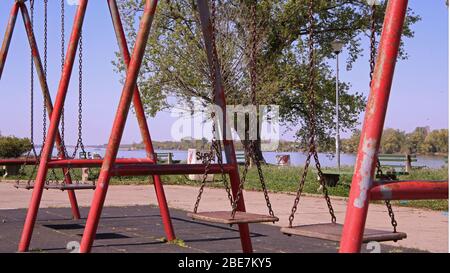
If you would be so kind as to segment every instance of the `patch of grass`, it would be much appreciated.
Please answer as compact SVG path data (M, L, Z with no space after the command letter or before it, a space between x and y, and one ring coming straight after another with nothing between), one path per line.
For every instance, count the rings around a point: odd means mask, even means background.
M174 245L176 245L180 247L187 248L188 248L187 244L181 239L177 239L169 241L168 242L167 238L163 237L161 238L159 238L158 241L169 244Z
M45 251L44 250L39 248L34 248L36 249L30 249L29 252L32 253L45 253Z
M303 167L285 167L271 166L267 165L262 167L267 188L271 192L290 192L294 193L297 191L300 178L303 171ZM448 180L448 167L438 169L414 169L409 175L398 177L402 180ZM348 197L352 176L353 166L346 166L341 168L342 175L337 187L328 188L330 196ZM402 206L424 208L443 211L448 211L448 200L419 200L417 201L396 201L392 203L397 206ZM129 176L131 177L114 177L111 181L111 185L142 185L152 183L151 178ZM192 181L183 175L170 175L160 177L165 185L179 185L200 186L200 181ZM318 191L319 185L317 178L317 172L310 168L308 172L303 192L310 194L322 194ZM245 186L246 190L261 190L257 169L252 167L248 173ZM17 177L8 177L8 179L28 179L33 170L33 166L27 166L23 174ZM207 187L223 188L223 183L219 180L221 175L215 175L216 181L212 182L208 182ZM62 180L63 174L61 170L57 169L54 174L49 172L48 178ZM81 179L81 171L77 169L71 171L74 181ZM91 174L92 178L98 177L99 169L91 169ZM324 168L323 172L337 173L337 170L333 168ZM241 166L241 175L243 169Z
M186 248L188 247L186 243L181 239L176 239L174 240L166 242L169 244L176 245L180 247Z

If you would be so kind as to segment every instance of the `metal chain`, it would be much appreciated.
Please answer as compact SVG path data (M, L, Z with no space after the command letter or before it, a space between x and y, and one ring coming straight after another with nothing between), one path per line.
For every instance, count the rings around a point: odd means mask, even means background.
M211 13L212 41L212 65L213 63L211 72L212 74L213 91L212 102L215 103L216 97L215 87L217 80L216 78L217 70L220 66L216 44L217 31L216 22L217 16L217 11L216 0L211 0ZM227 194L228 199L233 210L234 210L237 203L234 204L230 186L229 186L227 178L223 167L222 148L220 141L216 137L216 128L215 124L216 114L217 113L213 112L212 117L213 124L212 129L213 138L212 142L216 144L213 146L216 152L218 164L221 170L221 179Z
M221 176L229 200L234 212L234 205L233 198L225 173L223 166L222 151L221 146L219 142L216 137L216 132L215 119L216 115L215 112L211 112L212 126L212 136L213 134L212 142L209 153L207 156L207 162L205 167L205 171L202 178L201 186L199 190L194 208L194 213L197 213L198 209L202 196L211 165L216 155L219 167L220 165L221 171ZM212 40L213 53L212 60L212 64L210 70L211 75L212 91L212 102L215 102L216 95L215 91L216 79L216 64L218 63L218 59L216 45L216 4L215 0L211 0L211 16L210 20Z
M256 105L257 102L256 97L257 81L256 62L255 64L256 58L256 10L257 0L255 0L255 3L250 4L250 8L251 20L250 24L251 32L249 44L250 45L246 48L250 48L249 61L250 83L251 83L250 90L250 100L253 105ZM247 139L249 134L247 125L246 127L244 144L245 160L244 168L236 196L233 206L232 217L236 215L237 205L242 195L245 184L246 178L251 161L255 157L250 154L251 148L250 149L251 140ZM245 124L247 121L245 118Z
M316 76L315 71L315 59L314 36L314 9L313 0L310 1L309 12L310 28L309 33L310 37L309 41L310 59L310 73L309 92L310 98L309 105L311 106L311 110L310 121L311 131L313 155L315 161L315 165L318 172L319 180L322 187L322 191L327 204L332 223L336 223L336 218L332 204L329 196L321 166L318 155L317 150L315 139L316 133L316 120L315 97L315 90L314 85Z
M82 32L80 33L79 46L79 75L78 98L78 137L76 146L72 155L73 158L75 158L78 150L80 148L84 156L86 153L83 142L83 126L82 128L83 122L83 68L83 39Z
M251 47L250 62L250 74L251 90L250 94L251 98L251 103L256 106L257 104L257 100L256 95L258 83L257 66L257 45L258 47L257 40L258 36L257 29L257 0L255 0L253 4L252 3L250 8L251 18L251 39L250 43Z
M47 81L48 56L48 0L44 0L44 73L46 81ZM47 97L44 93L43 102L43 116L42 123L43 121L42 138L42 147L44 147L46 141L47 121Z
M319 180L322 187L322 192L326 201L332 223L336 223L336 217L334 211L334 209L331 202L331 198L329 197L328 190L324 181L325 181L323 173L320 164L317 151L318 150L314 149L314 157L316 164L316 168L318 172Z
M385 200L385 204L387 208L389 216L391 220L391 224L393 228L393 232L396 233L397 233L397 226L398 224L395 218L395 215L392 206L390 202L390 200Z
M30 134L31 150L27 153L26 157L25 162L19 169L19 174L25 171L29 157L33 153L35 161L39 159L35 148L34 137L34 67L33 52L31 49L30 54ZM31 28L33 31L34 23L34 0L30 0L30 6ZM37 168L37 164L35 164L31 174L27 182L27 186L30 186L31 181L34 174ZM20 183L20 178L15 182L18 187Z
M33 50L31 50L30 53L30 140L32 145L34 146L34 67ZM33 32L34 26L34 0L31 0L30 3L31 23L31 28Z
M64 70L65 58L65 0L61 0L60 4L61 20L61 68L61 72L62 74ZM65 143L65 109L64 104L61 111L61 140L62 152L64 153L64 157L68 155Z
M237 211L237 205L240 199L241 198L245 183L246 178L250 164L251 160L251 156L249 154L249 149L248 145L249 145L247 141L244 141L244 145L245 159L244 168L241 179L239 184L238 191L232 205L233 209L231 214L234 219L234 217Z
M291 210L291 213L289 217L289 227L292 227L295 216L301 196L307 176L312 154L311 151L309 151L305 164L302 175L299 185L294 202L294 204Z
M393 228L393 232L396 233L398 224L395 218L395 216L390 200L385 200L385 204L388 211L388 214L391 220L391 224ZM391 180L393 179L390 176L386 175L385 176L381 167L381 164L378 158L377 157L376 169L377 177L384 179Z
M371 8L371 16L370 31L371 31L370 40L370 87L372 84L373 76L375 68L376 60L376 5L372 5Z
M376 5L371 5L371 23L370 29L371 33L370 38L370 86L372 86L373 75L374 73L376 62L377 45L376 44ZM388 211L388 214L391 220L391 224L393 228L394 233L396 233L398 224L395 218L395 216L390 200L385 200L385 204ZM389 176L385 176L381 167L381 164L377 156L376 171L377 177L384 178L389 180L393 179Z
M244 169L241 180L240 179L239 189L234 202L234 208L232 212L232 216L234 217L236 213L237 205L242 195L246 178L251 160L255 162L257 168L259 179L264 195L267 207L270 215L274 217L274 214L268 193L263 173L260 162L256 154L256 148L255 144L253 140L245 141L244 145L245 151L245 162ZM257 105L256 93L258 85L257 68L257 39L258 35L257 30L257 0L250 6L251 22L251 32L252 30L250 45L251 43L251 50L249 66L250 70L251 92L251 101L253 105ZM248 135L248 131L246 135Z
M244 170L239 189L235 202L237 204L242 195L242 192L244 188L244 185L249 166L252 159L255 162L257 169L259 179L266 203L268 209L269 215L273 217L275 216L273 210L271 203L266 185L265 180L261 166L261 164L256 155L256 147L254 141L249 141L249 143L245 145L245 165ZM235 215L235 211L233 211L233 216Z
M308 117L310 129L309 152L305 164L302 177L301 178L292 210L289 219L289 226L292 227L297 209L307 176L307 173L312 156L314 158L319 177L319 180L322 187L322 191L330 214L332 223L336 223L336 218L324 179L317 151L315 140L316 129L315 118L315 92L314 88L315 74L315 59L314 36L314 0L310 0L308 8L309 26L309 37L308 41L309 55L309 62L308 67L309 71L308 94L310 110L308 113Z

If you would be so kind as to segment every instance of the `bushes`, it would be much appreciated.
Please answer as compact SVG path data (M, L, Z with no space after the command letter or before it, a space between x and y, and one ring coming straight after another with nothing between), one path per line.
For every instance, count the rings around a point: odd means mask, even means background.
M8 137L0 136L0 158L15 158L19 157L23 154L30 151L32 147L31 141L27 138L20 139L20 138L9 136L11 137Z
M417 127L413 132L407 133L399 130L388 128L383 131L380 147L380 152L388 154L403 153L432 154L444 154L448 153L448 129L439 129L431 131L429 127ZM355 130L354 134L349 139L342 139L342 151L346 153L353 153L357 152L361 131Z

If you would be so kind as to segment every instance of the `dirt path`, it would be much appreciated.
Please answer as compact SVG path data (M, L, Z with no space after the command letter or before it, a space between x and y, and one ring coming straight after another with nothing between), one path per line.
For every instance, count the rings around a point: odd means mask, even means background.
M397 243L398 246L413 248L434 252L448 252L448 215L437 211L400 207L396 207L395 212L399 225L398 230L408 234L408 238ZM153 186L110 186L105 206L125 206L134 205L157 204ZM329 222L329 215L323 198L304 196L301 200L299 211L295 219L295 224L308 224L324 222ZM170 207L188 211L192 209L197 194L198 188L185 186L166 186L165 190ZM27 208L31 195L31 191L17 190L9 183L1 182L0 187L0 209ZM229 210L229 202L223 189L205 189L199 211L210 210ZM276 225L283 226L287 225L289 213L293 202L294 196L286 194L270 194L275 214L281 219ZM370 205L367 228L391 229L390 222L384 206L380 205ZM68 207L68 202L67 194L59 191L44 191L41 207ZM261 192L245 192L245 199L248 212L263 213L267 211L264 198ZM342 199L332 199L338 222L342 222L345 216L346 202ZM90 206L93 191L79 191L77 195L80 206Z

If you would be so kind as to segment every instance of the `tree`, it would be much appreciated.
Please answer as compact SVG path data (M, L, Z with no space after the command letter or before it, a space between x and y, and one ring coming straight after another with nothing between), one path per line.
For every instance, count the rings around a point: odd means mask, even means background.
M361 134L361 130L355 130L350 138L346 139L342 139L342 151L346 153L353 153L351 154L357 153L359 145Z
M448 129L442 129L438 130L434 130L428 134L422 145L422 150L427 153L448 153Z
M396 153L403 152L405 151L406 147L405 143L406 137L405 133L397 129L388 128L383 131L383 133L381 141L381 153L392 154Z
M406 138L408 150L409 153L418 153L422 152L421 150L421 146L424 142L426 138L430 131L429 127L417 127L414 131L408 134L407 134Z
M15 158L19 157L23 154L30 151L32 149L32 145L29 139L26 138L22 139L16 137L10 136L0 136L0 158Z
M196 4L196 0L184 0L172 1L166 0L159 3L143 64L139 82L147 114L154 115L162 109L171 107L168 98L174 96L193 105L193 97L201 99L204 104L211 102L211 80L202 38ZM280 106L282 122L290 128L297 128L297 137L302 141L306 141L308 134L307 114L308 110L305 88L309 79L308 74L306 42L308 31L307 1L282 0L284 1L258 0L257 12L258 56L257 63L258 79L257 100L259 104L275 104ZM346 48L349 53L347 68L351 70L352 64L363 54L362 40L369 30L370 9L365 1L335 0L337 1L317 0L315 11L316 24L315 31L317 74L314 87L316 91L317 138L325 151L331 145L334 132L333 114L335 101L334 90L334 75L327 61L334 57L330 42L337 38L346 42ZM248 64L250 55L248 46L250 34L249 0L223 0L218 3L216 23L217 27L217 46L228 104L249 104L250 85ZM341 83L341 129L346 130L351 129L357 124L359 114L363 109L365 98L360 92L350 92L351 87L350 83ZM133 0L118 0L130 44L134 43L136 36L136 26L143 7L143 1ZM403 33L405 37L414 37L410 26L420 19L409 9ZM377 7L376 31L380 33L386 3ZM119 55L114 64L118 72L123 72L125 68ZM402 48L398 58L405 59L407 55Z

